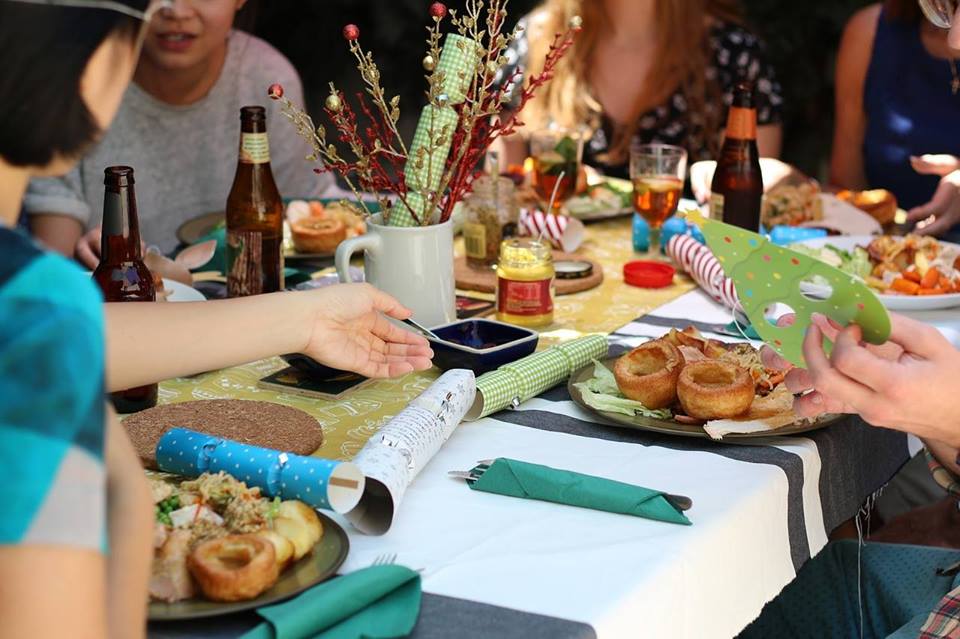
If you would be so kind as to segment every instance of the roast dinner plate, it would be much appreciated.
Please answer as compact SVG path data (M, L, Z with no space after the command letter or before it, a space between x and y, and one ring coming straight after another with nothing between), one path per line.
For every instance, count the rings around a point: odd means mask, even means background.
M701 425L680 423L672 420L651 418L643 416L628 416L623 414L596 410L585 403L581 391L575 384L588 381L594 376L594 364L590 363L577 371L570 377L567 387L573 401L586 410L601 417L607 422L619 427L643 430L666 434L711 439ZM777 429L758 433L732 433L724 435L722 442L738 441L742 442L770 437L795 435L823 428L841 419L843 415L828 415L813 421L802 419ZM612 357L602 360L603 365L612 370L618 357Z
M222 603L197 598L168 603L153 601L149 604L148 617L150 621L177 621L224 615L262 607L288 599L334 576L347 557L349 542L346 532L334 520L319 511L318 516L323 527L323 535L309 554L303 557L282 573L273 587L253 599L238 602Z

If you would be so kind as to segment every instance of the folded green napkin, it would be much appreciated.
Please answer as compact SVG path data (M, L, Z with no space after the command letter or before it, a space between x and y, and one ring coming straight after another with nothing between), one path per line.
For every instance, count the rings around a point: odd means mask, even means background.
M415 626L419 613L421 598L420 574L400 565L384 565L363 569L323 583L286 602L261 608L257 611L266 621L244 635L241 639L390 639L408 636Z
M601 335L591 335L563 343L533 354L482 375L477 381L478 399L465 418L471 420L481 418L509 407L514 401L523 402L565 381L572 373L607 353L608 347L606 336Z
M691 525L691 521L668 501L662 492L603 478L505 458L497 458L481 475L479 466L474 472L478 479L468 482L471 489L515 497L539 500L641 517L678 524Z

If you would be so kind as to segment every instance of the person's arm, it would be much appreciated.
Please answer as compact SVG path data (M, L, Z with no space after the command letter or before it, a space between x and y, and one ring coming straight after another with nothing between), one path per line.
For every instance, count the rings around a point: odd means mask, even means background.
M106 561L103 554L91 549L72 548L64 546L0 546L0 620L0 639L67 637L74 639L102 639L107 636L106 599Z
M864 108L864 88L880 11L880 5L873 5L859 11L847 22L841 41L836 66L835 121L830 170L830 182L837 187L855 190L867 188L863 154L864 137L867 123Z
M165 379L218 369L284 353L303 352L331 367L354 371L368 377L393 377L428 368L433 354L426 340L389 322L385 316L403 320L412 314L391 297L366 284L336 285L313 291L287 292L208 302L143 304L123 303L106 304L107 382L109 390L119 390L161 381Z
M757 131L757 146L760 157L769 158L779 158L781 152L782 142L782 125L778 123L758 126Z
M924 439L923 443L934 458L946 469L956 477L960 477L960 466L957 462L958 453L960 453L958 449L942 442L930 439Z
M47 247L66 257L70 258L74 256L75 248L83 233L83 227L79 220L71 216L51 213L35 213L28 217L29 227L34 237Z
M109 553L107 570L108 622L110 637L120 639L144 637L146 628L148 582L152 560L153 500L142 467L126 434L112 410L108 410L105 457L107 474Z

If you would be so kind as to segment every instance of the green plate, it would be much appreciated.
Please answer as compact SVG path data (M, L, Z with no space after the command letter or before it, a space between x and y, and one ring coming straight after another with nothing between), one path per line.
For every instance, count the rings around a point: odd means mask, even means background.
M574 402L588 411L601 417L612 425L622 427L656 432L665 434L712 439L700 425L678 423L672 420L663 420L640 416L628 416L623 414L596 410L587 405L583 399L582 394L575 384L586 381L593 376L595 366L591 363L577 371L569 378L568 390ZM820 429L841 419L843 415L825 415L812 422L802 420L771 431L760 433L728 434L724 436L722 442L755 440L775 436L788 436ZM613 357L603 360L603 364L612 371L617 358Z
M290 598L335 575L347 556L350 542L343 528L323 513L318 513L324 532L321 539L311 552L282 573L274 586L255 599L240 602L222 603L196 599L185 600L174 603L150 602L148 616L150 621L176 621L224 615L257 608Z
M211 212L194 218L183 223L177 228L176 235L179 241L186 245L191 245L208 238L209 235L225 225L225 214L221 212ZM331 258L336 254L333 252L310 254L300 253L295 250L286 220L284 222L283 252L285 260L305 260L327 258ZM307 201L318 201L324 204L341 201L345 198L293 198L284 200L284 207L295 199L303 199ZM380 210L379 204L375 202L366 202L367 207L374 213Z

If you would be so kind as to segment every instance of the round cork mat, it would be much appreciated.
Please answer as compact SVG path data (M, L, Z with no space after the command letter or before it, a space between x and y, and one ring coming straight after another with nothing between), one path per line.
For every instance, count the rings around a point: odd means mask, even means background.
M323 431L317 420L302 410L270 402L222 399L194 401L162 405L127 416L122 423L128 434L143 465L147 468L156 469L155 448L163 433L175 427L181 427L216 436L257 446L309 456L323 444Z
M584 278L574 279L565 279L555 278L554 282L556 295L564 295L589 290L598 286L603 282L603 271L600 264L581 255L553 251L553 261L585 261L591 263L592 271L590 275ZM471 291L491 293L496 291L497 278L495 270L491 269L478 270L468 266L465 257L459 257L455 260L454 271L457 288Z

